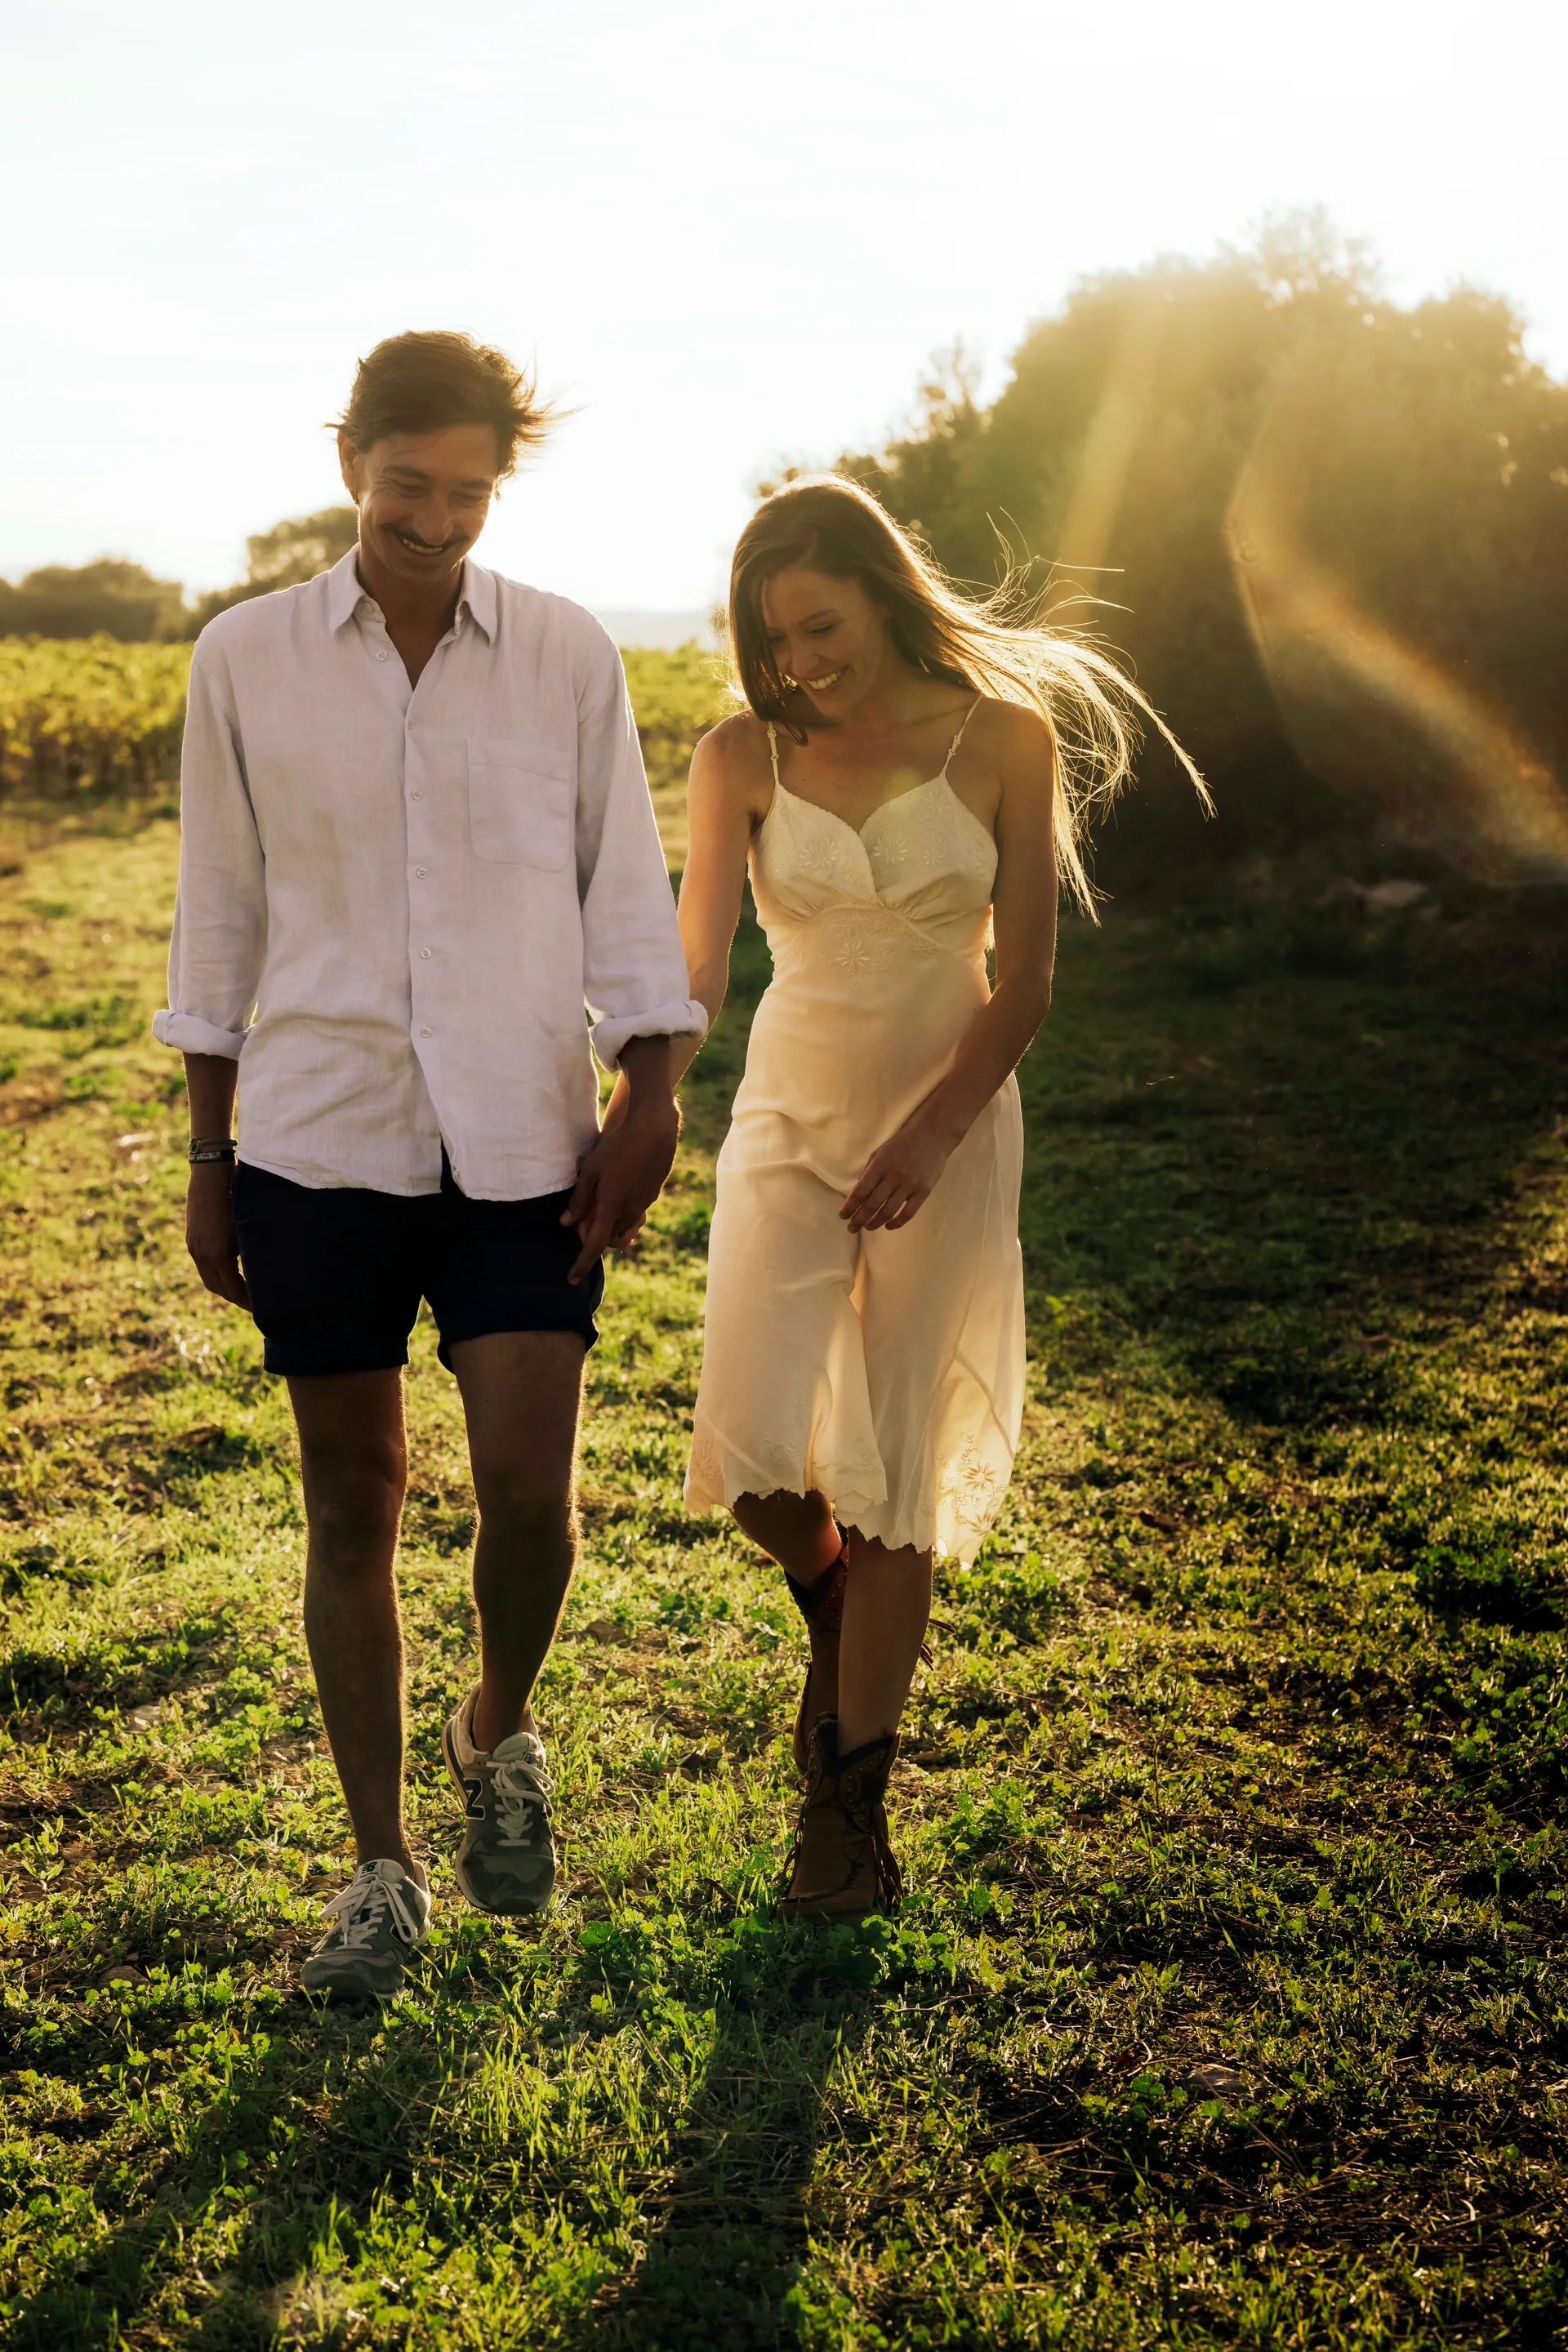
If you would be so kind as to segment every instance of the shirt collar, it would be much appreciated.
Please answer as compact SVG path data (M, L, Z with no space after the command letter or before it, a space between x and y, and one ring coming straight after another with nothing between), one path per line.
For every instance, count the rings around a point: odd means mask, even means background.
M328 618L334 633L354 615L363 602L372 601L357 572L357 549L352 548L327 573ZM459 617L465 608L489 641L493 642L496 628L497 595L495 576L470 558L465 559L463 588L458 602Z
M489 642L494 642L497 615L497 594L495 575L474 562L471 557L465 560L463 593L459 600L459 613L466 606L470 616Z
M352 547L327 573L328 616L331 629L336 632L352 617L368 595L358 576L356 565L357 547Z

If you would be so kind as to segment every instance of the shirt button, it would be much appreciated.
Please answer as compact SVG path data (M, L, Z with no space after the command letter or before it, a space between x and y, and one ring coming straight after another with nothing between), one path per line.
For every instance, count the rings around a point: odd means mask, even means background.
M429 1038L432 1034L431 1028L427 1026L421 1027L420 1034L424 1038Z
M421 960L430 960L432 952L428 948L420 950Z
M420 866L416 869L416 878L426 878L427 870L424 866Z
M411 792L411 798L415 801L420 801L423 797L423 793L421 789L416 788Z
M374 656L377 661L384 663L390 657L385 650L377 650Z

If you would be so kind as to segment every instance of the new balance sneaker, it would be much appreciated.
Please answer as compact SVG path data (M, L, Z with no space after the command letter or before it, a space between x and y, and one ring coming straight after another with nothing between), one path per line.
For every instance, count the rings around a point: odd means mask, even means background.
M335 1922L304 1964L301 1977L306 1990L387 1999L399 1990L406 1967L426 1938L432 1908L432 1896L393 1859L377 1859L361 1864L348 1885L324 1906L324 1915Z
M497 1915L542 1912L550 1899L557 1860L552 1836L553 1793L542 1739L527 1730L511 1735L489 1752L477 1750L472 1740L472 1712L477 1693L471 1693L447 1723L442 1739L448 1770L465 1801L466 1829L454 1863L458 1882L469 1902Z

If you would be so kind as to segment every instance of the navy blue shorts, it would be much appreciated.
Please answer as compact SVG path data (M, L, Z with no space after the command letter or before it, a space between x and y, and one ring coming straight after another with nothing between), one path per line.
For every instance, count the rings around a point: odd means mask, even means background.
M428 1300L440 1334L439 1359L450 1370L452 1344L498 1332L559 1330L579 1332L590 1348L598 1337L595 1315L605 1290L602 1263L572 1286L565 1278L580 1247L576 1231L559 1223L570 1192L507 1202L470 1199L458 1190L444 1155L440 1192L410 1198L361 1188L312 1189L241 1161L236 1171L234 1200L239 1254L256 1322L265 1337L265 1369L282 1375L335 1374L402 1367L422 1297Z

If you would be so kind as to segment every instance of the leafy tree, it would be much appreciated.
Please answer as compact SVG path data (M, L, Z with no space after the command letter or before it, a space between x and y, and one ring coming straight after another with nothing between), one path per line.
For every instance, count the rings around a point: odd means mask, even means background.
M122 558L104 557L79 567L47 566L30 572L16 587L0 581L0 635L80 639L100 634L126 642L144 642L180 634L184 616L181 583L158 579L141 566Z
M1349 824L1512 869L1568 872L1568 804L1555 781L1568 762L1568 389L1524 358L1520 320L1506 302L1468 289L1404 310L1384 298L1368 256L1310 216L1272 225L1251 249L1200 264L1175 258L1086 281L1023 341L998 399L983 408L963 363L950 357L922 387L913 424L880 452L846 456L839 469L868 484L961 577L990 583L1011 566L1064 624L1084 625L1121 649L1215 784L1221 823L1205 830L1157 749L1146 754L1142 792L1105 846L1101 869L1123 879L1184 857L1288 849Z
M358 541L358 515L353 505L330 508L304 517L286 520L247 540L247 572L245 581L229 589L212 592L198 599L189 616L187 634L195 635L216 614L251 597L305 582L331 567Z

